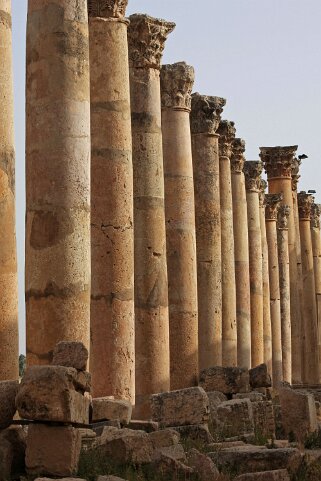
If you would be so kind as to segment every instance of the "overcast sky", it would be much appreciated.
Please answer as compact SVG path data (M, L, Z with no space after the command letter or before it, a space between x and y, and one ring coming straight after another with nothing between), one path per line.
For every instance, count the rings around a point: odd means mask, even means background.
M177 26L167 41L163 63L172 63L183 60L194 66L196 71L195 90L203 94L222 96L228 100L223 116L236 122L237 135L246 139L248 160L258 159L258 146L288 145L299 144L299 153L305 153L309 156L302 168L301 190L318 189L321 176L319 154L321 150L321 0L203 0L199 2L192 0L129 0L128 13L145 13L176 22ZM24 306L24 217L25 213L24 186L24 127L25 33L27 0L12 0L14 56L16 149L17 155L16 175L17 181L17 231L19 264L20 338L21 353L25 351ZM321 201L321 188L316 200Z

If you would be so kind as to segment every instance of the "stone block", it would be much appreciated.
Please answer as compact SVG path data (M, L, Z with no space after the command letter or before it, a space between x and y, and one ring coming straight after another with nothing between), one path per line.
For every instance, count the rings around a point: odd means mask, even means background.
M131 463L137 465L151 463L154 452L152 441L147 433L141 431L126 429L109 428L109 430L105 429L102 436L102 443L98 448L101 454L108 457L113 461L117 463Z
M23 379L16 397L16 405L20 416L25 419L43 421L50 421L70 423L89 423L89 412L90 400L75 390L78 382L77 373L76 369L57 366L33 366L27 370L26 374Z
M275 438L276 425L275 427L274 407L272 401L260 401L258 402L252 402L252 407L254 423L254 429L257 435L260 435L269 439Z
M154 471L160 474L160 476L166 479L189 479L194 472L193 468L192 468L168 455L163 454L158 460L154 461L152 465Z
M215 421L213 418L214 427L220 435L226 438L241 436L245 434L250 434L254 432L254 424L252 407L252 403L247 399L236 399L234 400L226 401L218 405L216 409L216 416Z
M199 384L206 392L217 391L221 392L226 395L240 393L249 392L249 372L247 369L235 367L224 367L218 366L203 370L200 374Z
M146 432L149 433L157 431L159 428L159 423L149 420L131 420L127 427L130 429L137 430L141 430Z
M19 381L1 381L0 384L0 429L4 429L8 427L11 423L16 412L15 399L18 391L19 385Z
M198 477L200 481L219 481L220 477L220 474L216 466L211 458L192 447L188 455L188 465L193 468Z
M233 395L233 399L248 399L252 402L256 402L265 401L266 399L266 395L262 393L256 391L252 391L248 393L240 393Z
M15 479L25 472L25 457L26 435L25 430L19 426L16 426L6 429L0 432L0 481L6 481L10 479Z
M164 447L160 447L154 450L153 456L152 457L153 461L155 461L160 459L164 456L169 457L176 460L181 462L186 463L187 461L186 455L183 446L180 444L175 444L175 445Z
M71 477L67 477L65 478L60 478L59 481L86 481L86 480L79 478ZM52 478L40 477L39 477L34 480L35 481L52 481ZM115 478L115 481L119 480L122 478L118 478L113 476L101 476L97 478L97 481L98 481L99 478ZM108 481L114 481L113 479L112 479Z
M53 356L52 365L70 367L74 368L78 370L85 371L87 364L89 355L86 347L80 342L71 342L63 341L58 343L55 347L53 352Z
M125 481L124 479L116 476L110 475L106 475L108 476L99 476L97 477L97 481Z
M101 398L94 398L92 401L92 421L97 422L107 420L119 420L122 425L126 425L130 423L132 412L132 406L130 402L126 400L115 400L103 397Z
M174 429L167 428L162 430L156 431L149 434L149 436L155 449L166 447L168 447L179 444L180 438L180 434Z
M314 397L312 395L305 392L295 391L290 388L279 388L279 396L281 408L282 425L286 434L293 433L298 441L303 442L307 435L317 430L318 426L316 410Z
M195 441L199 441L203 442L207 444L209 443L213 443L213 438L210 432L207 424L201 424L199 425L192 425L178 426L173 428L181 435L182 439L183 438Z
M160 426L167 427L189 425L194 425L206 423L209 419L209 403L208 396L202 388L198 387L194 387L185 389L157 394L151 396L151 405L152 419L160 424Z
M81 436L78 430L70 426L64 427L57 427L38 424L39 425L30 425L28 430L26 454L26 470L29 475L42 475L64 477L72 476L77 473L80 453L81 449Z
M250 385L253 389L258 388L268 388L272 386L271 376L268 372L268 369L266 364L260 364L260 365L253 368L249 370L250 381Z
M289 471L281 469L283 470L264 471L266 472L250 473L244 474L240 476L236 477L234 481L290 481L290 477L288 472Z

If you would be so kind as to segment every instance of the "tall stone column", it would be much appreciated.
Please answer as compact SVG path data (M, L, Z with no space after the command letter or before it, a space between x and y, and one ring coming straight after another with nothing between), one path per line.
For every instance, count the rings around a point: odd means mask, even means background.
M165 192L165 214L166 224L169 312L170 352L170 378L171 390L186 388L196 384L198 377L198 317L196 243L194 189L190 124L191 94L194 81L194 69L183 62L170 65L164 65L161 70L162 124L164 160Z
M263 330L264 352L264 363L267 365L269 373L272 373L272 337L271 318L270 295L269 266L267 235L265 218L266 206L266 196L265 192L267 188L267 182L263 179L261 179L259 196L260 208L260 223L261 231L262 253L262 265L263 287Z
M90 98L87 0L28 0L27 42L26 115L26 293L27 339L27 360L29 364L49 364L55 344L62 340L82 341L89 349L90 293Z
M225 103L224 99L217 97L205 96L195 93L192 97L191 124L195 201L196 231L197 261L198 296L199 336L199 370L222 364L222 301L221 268L221 230L220 207L219 165L218 136L216 132L220 121L220 117Z
M12 42L11 19L11 0L0 0L0 125L0 248L0 360L0 380L10 380L18 379L19 375L18 356L18 296L15 218L15 158L14 135L13 100Z
M317 313L315 291L315 282L313 261L312 240L310 225L312 210L312 205L314 201L313 196L301 191L298 195L299 218L300 224L301 250L303 281L303 324L305 361L304 370L304 375L303 382L310 384L316 384L320 382L320 371L318 345Z
M299 292L298 260L296 247L297 237L294 218L294 214L292 190L292 170L297 146L292 146L288 147L261 147L260 157L264 164L268 177L269 193L283 193L283 199L282 203L290 207L289 222L289 248L290 270L291 319L292 343L292 382L296 384L301 382L301 358L298 354L301 349L301 306Z
M131 124L127 31L128 21L124 19L126 2L115 0L104 5L97 0L88 0L89 19L91 103L91 260L92 264L91 315L91 353L90 366L92 374L93 392L94 397L110 395L128 400L134 403L135 398L134 301L134 247L133 224L133 186Z
M287 205L282 205L279 210L278 221L278 247L279 269L280 288L281 310L281 327L282 349L283 380L291 384L292 376L292 361L291 338L291 316L290 293L290 279L289 256L288 223L290 212L290 207Z
M261 226L260 219L259 193L261 184L261 176L263 167L261 162L257 161L246 161L244 167L244 171L246 184L247 198L248 226L249 243L250 287L251 311L251 336L252 354L251 352L252 368L264 362L264 336L263 313L263 274L262 251Z
M321 212L321 208L320 204L315 204L315 202L312 206L311 227L312 246L313 254L314 273L315 281L316 303L317 307L318 331L319 361L321 358L321 234L320 227L321 225L320 220Z
M237 366L237 336L236 313L236 294L235 271L234 237L233 226L233 204L232 199L231 166L232 144L235 137L236 130L233 122L222 120L217 131L219 135L219 165L220 187L221 227L222 284L222 362L223 366Z
M249 259L248 228L247 205L245 183L245 179L243 171L244 163L245 141L237 137L233 142L231 161L232 196L233 200L233 221L234 241L235 263L236 297L237 344L237 365L242 367L251 368L251 317L250 294Z
M270 292L271 331L272 335L272 375L273 385L276 387L283 379L282 356L281 325L280 289L279 276L278 244L277 229L278 212L280 208L280 204L282 200L282 194L265 194L266 208L265 214L268 252L268 260Z
M163 157L161 120L160 73L160 62L167 37L176 24L144 15L131 15L128 31L132 122L134 189L135 308L136 390L136 409L135 416L142 419L150 417L149 398L151 394L170 390L168 289L166 252L166 241L164 195Z

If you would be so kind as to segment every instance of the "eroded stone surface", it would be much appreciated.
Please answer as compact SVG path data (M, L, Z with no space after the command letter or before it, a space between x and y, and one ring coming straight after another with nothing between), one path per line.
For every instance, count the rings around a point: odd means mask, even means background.
M79 342L72 342L60 341L55 347L53 352L53 356L52 365L71 367L82 371L86 370L87 363L89 355L87 348L83 344Z
M290 477L288 471L286 470L272 470L274 471L269 471L254 473L250 473L244 474L235 478L235 481L290 481Z
M16 411L15 400L19 387L19 381L2 381L0 384L0 429L4 429L9 426L13 418Z
M219 391L225 394L235 394L241 392L249 392L249 373L247 369L235 367L223 367L217 366L202 371L200 375L199 385L207 392L215 391Z
M317 419L315 403L313 396L309 393L296 391L289 388L279 388L279 396L281 407L282 424L286 434L293 433L298 441L304 441L305 437L310 433L316 431L317 427Z
M105 420L119 420L121 424L126 425L130 423L132 411L132 405L128 401L122 400L114 400L106 398L94 398L92 402L92 418L93 422L97 422Z
M260 365L253 368L249 370L250 382L250 384L253 389L265 387L266 388L271 387L272 383L271 382L271 376L269 372L268 371L267 365L263 363L263 364Z

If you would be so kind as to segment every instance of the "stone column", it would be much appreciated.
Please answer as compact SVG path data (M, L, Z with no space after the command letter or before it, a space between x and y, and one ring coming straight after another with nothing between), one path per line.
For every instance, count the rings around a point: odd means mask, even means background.
M251 368L251 318L250 295L249 260L248 228L247 205L244 172L243 174L244 161L245 143L243 139L236 138L233 142L233 146L231 160L231 174L232 186L233 208L233 221L234 241L235 263L236 295L237 344L237 365L241 367Z
M290 213L290 207L286 205L282 205L279 210L278 221L278 247L279 269L280 288L281 308L281 322L282 354L283 376L283 380L291 384L292 374L292 362L291 339L291 319L290 296L290 280L289 257L288 226L288 221Z
M313 196L301 191L298 195L299 219L300 225L301 247L302 268L303 280L303 323L305 362L303 371L304 375L303 382L310 384L316 384L320 382L320 373L318 343L317 312L316 304L315 289L315 282L313 261L312 240L310 225L311 220L312 206L314 200Z
M259 196L260 206L260 223L261 231L262 253L262 265L263 287L263 327L264 335L263 333L264 349L264 363L268 366L268 370L272 375L272 337L271 318L270 295L269 268L268 246L267 241L267 235L265 218L266 204L265 196L266 197L265 192L267 188L267 182L263 179L261 179Z
M292 170L297 146L292 146L288 147L261 147L261 159L264 163L268 177L269 193L283 193L283 199L282 203L290 206L289 223L289 248L290 270L291 319L292 343L292 382L296 384L301 382L301 358L298 354L301 349L301 309L299 293L298 267L297 264L298 260L296 248L296 232L294 218L294 213L292 191Z
M248 226L249 243L250 287L251 311L251 337L252 353L251 357L252 363L252 368L264 362L264 339L263 310L263 277L262 248L259 197L259 193L261 182L261 176L263 167L261 162L257 161L246 161L244 167L244 171L246 184L247 198Z
M313 254L314 273L315 281L316 303L317 306L318 332L319 359L321 359L321 234L320 227L321 225L320 220L321 212L321 208L320 204L315 204L315 202L312 206L311 227L312 246Z
M130 98L129 83L127 29L128 21L124 19L126 3L119 0L114 0L107 6L96 0L88 0L89 16L91 102L91 258L92 265L91 314L91 354L90 365L92 374L93 396L98 397L109 395L135 402L134 332L134 253L133 218L133 187Z
M221 260L221 232L220 209L219 168L218 135L216 133L225 102L223 98L206 96L195 93L192 97L191 126L195 200L196 230L197 260L198 294L199 338L199 370L222 364L222 311Z
M237 366L237 336L236 313L236 294L235 271L234 239L233 224L233 204L232 200L231 167L232 144L235 137L235 131L234 122L222 120L217 131L219 135L219 165L220 187L221 227L222 291L222 362L223 366Z
M160 72L160 62L167 37L174 28L175 24L143 15L131 15L128 31L132 124L134 187L135 285L135 296L136 404L135 416L142 419L150 417L149 399L152 394L170 390L168 293L164 193L163 158L161 121Z
M169 311L170 353L170 378L171 390L180 389L196 385L198 378L198 319L197 284L196 239L193 170L190 125L191 94L194 81L194 68L182 62L171 65L164 65L161 70L162 123L164 161L165 191L165 215L166 223Z
M270 293L271 330L272 336L272 374L273 386L277 386L283 379L282 356L281 325L280 289L279 276L278 246L277 225L278 213L283 196L282 194L265 194L266 208L265 214L266 224L267 241L268 249L268 258Z
M90 294L90 98L87 0L28 0L27 44L26 109L26 297L27 335L27 364L50 364L52 351L58 340L81 341L89 348Z
M18 295L15 220L15 158L14 135L13 100L12 44L11 19L11 0L0 0L0 125L0 248L0 347L0 381L18 379L19 375L18 362Z

